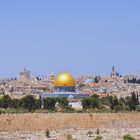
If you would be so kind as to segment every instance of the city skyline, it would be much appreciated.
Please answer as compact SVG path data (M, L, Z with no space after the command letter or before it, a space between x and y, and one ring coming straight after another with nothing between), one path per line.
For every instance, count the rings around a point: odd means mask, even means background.
M110 75L112 67L113 65L119 73L123 75L138 73L140 73L140 64L137 62L140 58L139 54L140 44L139 35L140 37L140 22L139 15L140 17L139 1L132 2L132 1L121 0L114 2L110 0L97 2L89 0L88 2L82 0L74 1L74 0L67 2L63 0L57 1L27 1L27 0L20 2L18 0L5 2L7 1L0 2L0 50L1 48L0 62L1 66L0 71L0 77L18 77L19 71L25 68L31 71L33 75L45 74L48 75L53 71L56 75L65 70L69 72L76 77L83 74L96 75Z

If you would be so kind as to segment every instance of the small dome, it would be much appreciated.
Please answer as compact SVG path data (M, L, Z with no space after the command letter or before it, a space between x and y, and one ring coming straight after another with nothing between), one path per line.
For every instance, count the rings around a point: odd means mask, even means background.
M74 96L73 95L69 95L68 98L69 99L74 99Z
M54 85L56 87L62 87L66 86L71 87L75 87L75 81L73 77L68 73L66 72L62 72L64 73L59 74L55 80Z

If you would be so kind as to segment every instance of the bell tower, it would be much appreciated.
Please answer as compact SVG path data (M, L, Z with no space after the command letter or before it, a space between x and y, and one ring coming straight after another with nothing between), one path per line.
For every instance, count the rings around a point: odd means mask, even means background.
M114 65L112 68L111 77L116 77L116 71Z

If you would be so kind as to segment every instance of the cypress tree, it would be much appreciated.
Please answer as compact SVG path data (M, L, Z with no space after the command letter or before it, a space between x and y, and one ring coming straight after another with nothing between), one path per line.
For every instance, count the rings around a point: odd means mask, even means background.
M130 107L132 110L136 110L136 105L137 107L138 102L135 92L133 92L131 98Z

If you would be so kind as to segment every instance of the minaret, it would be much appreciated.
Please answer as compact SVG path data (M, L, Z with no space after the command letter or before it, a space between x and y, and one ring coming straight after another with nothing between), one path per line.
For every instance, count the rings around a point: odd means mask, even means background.
M55 76L53 72L52 72L50 76L50 86L52 90L54 88L54 84Z
M116 73L114 65L112 68L111 77L116 77Z

